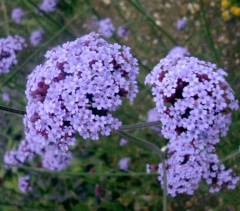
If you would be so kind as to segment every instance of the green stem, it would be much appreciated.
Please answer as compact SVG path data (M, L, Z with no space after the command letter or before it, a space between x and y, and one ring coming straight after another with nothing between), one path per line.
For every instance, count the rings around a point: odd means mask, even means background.
M216 61L218 62L222 61L220 59L220 57L219 53L215 47L215 45L214 40L212 35L211 30L209 23L209 20L207 18L203 0L200 0L201 13L202 13L204 23L206 32L210 47L212 50L215 56Z
M91 0L86 0L86 2L91 9L93 14L98 18L96 19L100 19L101 18L98 12L97 12L92 4Z
M23 165L22 166L12 165L7 164L7 166L14 167L16 167L23 170L28 171L44 174L50 175L54 175L62 177L68 177L66 178L73 177L88 177L90 176L95 177L99 177L103 176L108 177L124 177L128 176L132 177L147 176L149 175L148 173L144 172L120 172L114 173L114 172L96 173L85 172L77 173L66 172L62 171L63 172L57 171L51 171L40 168L36 168ZM151 173L150 175L152 176L156 176L158 174L156 173Z
M4 18L4 23L7 37L10 33L9 32L9 27L8 22L9 24L8 18L7 11L5 3L5 0L3 0L1 1L2 5L3 12Z
M146 13L142 6L139 2L138 0L130 0L130 2L139 12L145 16L150 25L154 27L160 31L161 31L161 33L167 37L169 41L173 43L174 45L178 45L175 39L167 32L161 27L155 23L155 22L150 15Z
M150 127L159 125L162 123L159 121L155 121L157 122L148 122L140 123L129 125L124 125L119 128L118 131L127 131L137 129Z
M51 17L52 16L43 11L39 9L39 8L32 0L28 0L29 3L40 13L47 19L60 29L62 28L62 24L60 24ZM72 38L76 38L75 37L66 27L64 29Z
M130 125L124 125L120 127L117 131L126 131L138 129L151 127L154 126L160 125L162 123L159 121L155 121L157 122L148 122L138 123ZM0 105L0 110L10 113L19 114L21 115L25 115L26 113L25 111L17 109L7 107L3 106Z
M232 159L240 155L240 147L239 149L231 153L231 154L220 160L219 164L220 164L230 159Z
M145 140L139 138L129 133L121 131L119 131L118 134L124 138L128 139L128 140L133 142L137 145L142 148L146 148L157 154L161 158L163 170L163 211L167 211L167 180L166 165L165 156L163 152L159 147L152 143Z
M10 108L3 106L0 105L0 110L7 112L21 115L25 115L26 112L21 110Z

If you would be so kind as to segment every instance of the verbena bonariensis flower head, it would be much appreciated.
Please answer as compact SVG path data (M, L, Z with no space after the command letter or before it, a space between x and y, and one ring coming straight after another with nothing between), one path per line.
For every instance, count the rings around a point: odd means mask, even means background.
M190 56L190 52L185 48L180 46L177 46L173 48L168 52L167 56L172 57L186 56Z
M192 194L198 187L201 180L205 179L207 183L211 186L210 192L214 192L219 191L223 186L233 190L239 180L239 177L235 177L231 170L225 170L224 164L219 165L219 160L215 152L215 144L219 142L219 136L225 136L231 121L231 112L238 109L238 102L234 97L233 91L225 80L226 73L222 69L218 69L215 64L198 60L197 58L191 57L185 57L180 55L175 57L168 56L160 61L159 63L147 77L145 82L153 87L152 90L159 118L162 123L162 133L165 138L169 139L166 164L168 193L174 196L179 193L183 193ZM158 167L159 179L163 186L163 174L162 163ZM150 165L148 165L147 171L151 172Z
M228 83L226 82L224 77L228 74L221 69L218 69L215 64L199 60L193 57L167 57L160 60L159 64L155 66L153 70L146 78L145 83L152 86L152 91L161 122L162 122L162 133L165 138L172 140L174 140L179 137L191 140L200 136L217 137L220 135L225 136L231 121L231 110L238 110L238 101L234 98L234 94Z
M58 3L58 0L42 0L41 5L40 3L39 9L45 12L51 12L55 11L56 7Z
M12 36L9 36L5 38L0 38L0 74L4 73L8 73L11 66L17 64L17 60L16 57L17 53L23 49L25 47L26 47L25 39L23 37L16 35Z
M6 152L4 156L4 162L8 168L12 166L10 165L19 166L26 162L27 161L31 160L35 154L43 153L42 152L42 150L43 148L37 152L35 150L36 146L35 146L30 142L26 140L22 140L18 146L17 149ZM9 165L11 166L8 166Z
M5 153L4 158L4 164L5 162L7 168L11 168L13 166L20 166L24 164L25 162L30 161L32 160L34 156L38 155L42 158L42 162L38 163L41 167L46 168L45 169L58 171L62 170L66 168L70 165L70 162L72 157L70 152L57 152L54 147L49 146L45 148L40 146L36 146L35 147L36 143L27 141L26 140L22 140L16 150L9 151Z
M49 149L51 150L48 150L44 153L42 155L42 167L49 170L56 171L60 171L65 169L70 165L71 157L72 159L71 153L67 152L56 152L56 150L52 149L54 150Z
M131 158L127 157L123 157L125 158L121 158L118 163L118 165L119 169L123 171L127 171L129 167L130 161L131 163Z
M30 178L27 174L27 176L23 176L18 179L18 184L19 188L22 193L26 193L32 191L32 187L30 182Z
M20 24L22 22L22 18L23 18L25 13L24 12L22 8L14 8L12 11L11 15L11 19L17 24Z
M113 24L111 19L109 18L104 18L106 19L102 19L98 21L98 30L97 30L99 34L100 34L107 38L110 38L113 34L115 30L115 28Z
M225 171L225 166L219 163L218 156L214 153L215 149L212 145L210 148L208 144L202 144L201 140L195 140L191 141L182 139L178 139L168 144L168 154L167 152L168 159L166 160L167 184L168 193L173 196L176 196L177 194L184 193L192 195L199 185L203 178L210 186L210 192L218 192L223 188L234 189L239 181L240 178L234 175L231 169ZM159 164L158 171L159 175L158 179L163 187L163 168L162 164Z
M10 96L8 92L4 91L2 95L2 100L5 102L9 102L10 100Z
M184 17L182 18L178 20L177 20L176 24L176 28L179 30L182 30L186 28L187 24L187 19L188 18Z
M40 44L41 43L44 32L42 28L39 28L39 29L32 31L30 35L30 42L32 46L36 46Z
M125 26L120 26L119 28L118 26L117 33L118 37L123 38L129 36L129 29Z
M43 160L39 163L37 165L43 168L54 171L60 171L66 169L70 164L70 163L72 156L70 152L56 152L56 150L50 146L46 148L44 148L33 146L33 144L37 144L32 142L31 143L25 140L22 140L16 150L9 151L5 153L4 158L4 164L5 162L7 168L10 168L14 166L20 166L24 164L25 162L30 161L32 160L34 156L39 155L42 159ZM24 193L30 191L31 191L32 188L30 184L30 180L29 176L25 176L27 177L22 177L20 178L18 183L19 185L19 189Z
M119 145L123 147L124 146L128 144L128 140L127 140L123 138L119 140L121 141L120 142Z
M75 142L74 134L79 133L84 139L89 138L95 140L99 139L99 135L109 135L112 129L118 129L121 123L118 119L113 117L112 114L122 102L122 97L132 100L138 92L136 78L138 71L137 61L130 52L130 48L116 44L109 44L95 33L91 33L72 42L68 42L49 51L45 55L47 60L44 64L37 66L33 72L28 77L26 93L28 103L26 109L27 113L24 119L26 137L29 141L41 146L53 145L63 151L67 150L69 145L73 145Z

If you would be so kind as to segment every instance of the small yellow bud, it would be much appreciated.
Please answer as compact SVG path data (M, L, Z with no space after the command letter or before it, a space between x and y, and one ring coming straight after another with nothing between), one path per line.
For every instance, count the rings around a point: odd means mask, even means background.
M223 16L224 20L229 20L230 19L230 15L228 11L223 11L222 14L222 18Z
M228 1L226 0L222 0L221 2L221 6L224 10L225 9L228 7Z

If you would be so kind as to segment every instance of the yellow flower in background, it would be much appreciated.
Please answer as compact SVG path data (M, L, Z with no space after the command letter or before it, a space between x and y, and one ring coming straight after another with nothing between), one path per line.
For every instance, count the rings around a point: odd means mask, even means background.
M223 16L224 20L229 20L231 18L229 12L230 11L223 11L222 14L222 18Z
M231 17L235 16L240 17L240 3L237 3L236 0L221 0L221 2L222 16L224 20L228 20L232 18Z
M226 9L229 5L227 0L222 0L221 3L221 7L224 9Z
M239 7L234 6L230 8L230 12L234 15L236 16L240 16L240 7Z

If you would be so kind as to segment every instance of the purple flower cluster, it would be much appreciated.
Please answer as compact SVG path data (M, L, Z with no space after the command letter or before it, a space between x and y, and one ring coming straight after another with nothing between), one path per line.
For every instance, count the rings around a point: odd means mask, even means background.
M162 132L165 138L173 140L179 137L193 139L205 134L216 139L220 133L224 137L231 122L231 115L230 110L238 110L238 101L235 100L233 92L224 78L227 74L221 69L217 69L216 65L208 62L201 61L193 57L167 57L159 61L159 63L147 77L145 82L153 87L152 91L154 95L158 113L163 124L162 128Z
M185 48L180 46L177 46L173 48L168 52L167 56L172 57L186 56L190 56L190 52Z
M14 8L12 11L11 15L11 19L17 24L20 24L22 22L22 18L23 18L25 13L24 12L22 8Z
M113 34L115 30L114 24L112 22L111 18L106 18L99 20L98 20L94 17L93 17L90 24L90 29L96 31L103 36L107 38L110 38Z
M68 167L70 163L71 157L71 153L67 152L58 152L51 147L52 146L45 147L41 146L41 147L33 145L36 144L26 140L22 140L16 150L9 151L5 153L4 158L4 163L5 163L7 167L11 168L12 164L14 166L20 166L26 162L32 160L34 156L38 155L42 158L42 162L39 164L44 168L50 170L59 171L64 169Z
M16 35L14 36L9 36L6 38L0 38L0 74L4 73L8 73L11 66L17 64L17 60L16 57L17 53L23 49L26 45L24 38L20 36Z
M132 101L138 91L137 86L136 78L138 71L137 61L130 52L130 48L116 44L110 44L100 38L98 34L92 33L80 38L72 42L68 42L51 50L46 53L46 62L42 65L37 66L33 72L28 77L26 93L28 101L26 110L27 112L24 119L26 139L35 146L40 148L51 145L55 146L57 150L65 151L75 143L75 134L78 133L85 139L90 138L94 140L99 139L99 135L109 135L111 130L118 129L121 123L118 119L113 117L111 112L116 110L122 103L121 97L126 97Z
M39 29L32 31L30 37L30 42L32 46L36 46L40 44L41 43L44 32L42 28L39 28Z
M56 7L58 3L58 0L42 0L41 5L40 3L39 9L45 12L51 12L55 11Z
M121 158L119 161L118 165L119 169L123 171L127 171L129 167L129 165L131 161L132 160L128 157L123 157L125 158Z
M178 193L184 193L191 194L197 189L202 178L204 178L211 187L210 192L218 191L224 186L231 189L234 188L239 178L234 177L231 170L225 170L223 165L218 165L219 161L215 151L215 144L219 142L219 136L226 136L231 120L231 111L238 109L238 102L234 97L234 93L224 78L227 74L222 69L218 69L215 64L198 60L197 58L191 57L168 57L162 59L159 63L147 77L145 83L151 85L159 118L162 123L162 133L164 137L170 140L168 146L167 172L168 184L168 193L174 196ZM163 184L162 177L162 163L159 166L159 179Z
M127 26L120 26L116 29L110 17L99 20L95 17L92 17L88 27L90 31L95 31L105 37L108 38L112 37L115 31L116 31L116 35L120 38L123 38L129 36L129 30Z
M129 29L125 26L120 26L119 28L118 26L117 33L118 37L123 38L124 37L128 37L129 35Z
M110 18L106 18L101 20L98 22L98 33L99 33L105 37L108 38L110 38L113 34L115 30L115 28L113 24L111 19Z
M120 141L119 145L123 147L124 146L128 144L128 140L122 138L121 140L120 138Z
M25 162L25 161L30 160L33 158L34 152L32 149L34 146L31 146L29 142L23 139L16 150L9 151L5 153L4 158L4 163L8 165L16 165L16 166L20 165Z
M30 178L27 174L27 176L23 176L18 179L18 184L19 188L22 193L26 193L32 191L32 187L30 182Z
M70 164L70 163L72 156L69 152L58 152L55 150L47 150L42 156L42 160L43 158L42 164L43 168L54 171L60 171L66 169Z
M2 96L2 100L5 102L9 102L10 101L10 97L8 92L4 91L6 92L3 92Z
M179 193L186 193L191 195L198 188L201 181L203 178L210 186L210 192L218 192L221 188L225 187L229 189L234 189L240 178L235 176L234 175L231 169L225 171L225 167L222 163L221 165L218 157L215 153L215 147L210 144L210 148L208 143L204 145L202 142L208 140L195 140L191 141L187 140L178 139L173 141L168 144L168 158L166 163L167 165L167 181L168 193L173 196ZM159 164L158 170L159 176L158 178L163 187L163 173L162 164ZM208 139L209 142L212 141Z
M184 17L182 18L178 20L177 20L176 24L176 28L179 30L182 30L186 28L187 24L187 19L188 18Z

